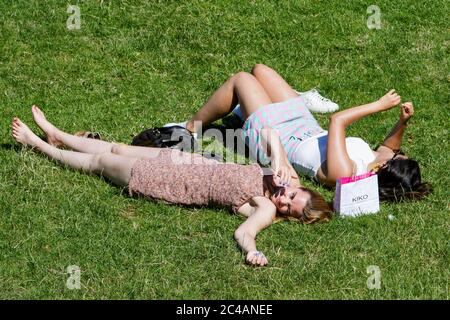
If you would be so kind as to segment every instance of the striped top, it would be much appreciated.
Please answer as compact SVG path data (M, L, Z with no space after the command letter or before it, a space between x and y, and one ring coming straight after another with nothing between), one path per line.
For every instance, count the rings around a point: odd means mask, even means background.
M319 125L300 97L298 97L288 100L263 106L250 115L243 126L243 134L250 148L251 156L263 165L270 165L270 160L265 153L265 149L261 141L260 130L266 127L270 127L278 132L280 139L289 159L294 159L296 150L301 143L321 133L325 132Z

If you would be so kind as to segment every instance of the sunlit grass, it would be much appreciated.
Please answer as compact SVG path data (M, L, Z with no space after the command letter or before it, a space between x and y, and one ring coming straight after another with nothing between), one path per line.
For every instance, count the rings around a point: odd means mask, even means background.
M449 276L448 167L449 71L448 4L444 1L433 1L433 5L404 0L376 2L381 9L382 29L370 31L366 26L368 2L360 1L186 1L73 1L81 8L81 30L67 31L67 3L52 1L3 1L0 5L0 106L1 110L0 187L0 298L43 298L230 299L365 299L448 298ZM67 131L92 130L101 132L105 139L129 143L132 135L147 127L184 120L202 105L214 89L235 72L249 69L256 63L264 63L279 71L296 89L305 90L315 87L345 108L373 100L390 88L396 88L403 98L415 102L416 114L407 131L403 149L422 164L423 178L434 185L434 193L424 202L383 205L380 213L355 219L336 219L328 224L308 226L285 222L276 224L260 234L258 244L271 261L269 267L257 269L247 266L231 235L242 219L223 210L181 208L130 198L103 180L66 169L32 152L14 145L9 132L11 118L16 115L31 124L30 105L38 103L55 124ZM373 147L387 134L397 117L397 112L393 111L361 120L349 129L350 134L364 137ZM66 269L70 264L81 267L81 290L68 290ZM369 290L366 284L369 265L379 266L382 273L381 290ZM333 194L305 179L305 184L322 191L329 200ZM328 116L318 115L319 122L326 127Z

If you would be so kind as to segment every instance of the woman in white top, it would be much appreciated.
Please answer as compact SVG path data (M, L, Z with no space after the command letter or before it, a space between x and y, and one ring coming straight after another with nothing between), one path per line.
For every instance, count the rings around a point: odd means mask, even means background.
M394 201L405 199L420 199L431 193L431 186L421 181L420 169L417 161L407 158L400 150L403 134L408 121L415 112L411 102L401 103L399 120L380 146L373 151L366 142L360 138L346 137L346 128L355 121L372 114L388 110L400 104L400 96L393 90L374 102L337 112L331 116L328 131L322 129L312 116L302 96L292 89L281 76L272 69L259 63L253 69L250 75L242 72L231 78L213 94L206 104L185 124L186 128L193 133L199 130L199 124L206 125L230 113L239 101L245 122L243 127L251 152L257 155L258 160L265 160L264 154L273 162L269 165L281 176L283 180L292 184L298 183L297 179L289 179L297 177L296 171L307 175L319 182L331 186L335 186L336 180L342 177L352 176L368 172L377 172L378 176L381 200ZM282 145L281 150L271 147L276 145ZM267 155L268 149L273 155ZM262 131L270 133L262 135ZM270 137L264 139L259 136Z

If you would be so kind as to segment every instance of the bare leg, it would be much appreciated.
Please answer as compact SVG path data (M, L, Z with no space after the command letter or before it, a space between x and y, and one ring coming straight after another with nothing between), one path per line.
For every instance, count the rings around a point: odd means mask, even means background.
M92 154L61 150L43 141L37 136L22 122L18 118L14 118L12 125L12 135L16 141L24 145L36 148L50 158L58 161L69 166L74 169L96 173L104 176L108 178L114 183L120 186L127 186L131 177L131 171L134 164L138 159L118 155L110 153L98 154Z
M252 74L244 72L240 72L232 76L229 80L228 80L216 91L213 94L202 108L187 122L187 129L193 132L197 132L199 128L194 127L194 122L200 123L203 125L207 125L223 117L231 112L238 102L240 103L245 119L247 117L261 106L272 103L272 101L261 85Z
M47 137L47 140L50 145L54 145L58 143L61 143L65 145L74 150L86 153L95 154L99 154L104 153L111 152L111 148L116 144L108 142L99 140L80 137L69 134L64 132L56 127L51 123L47 120L44 114L38 107L33 105L32 110L33 118L37 125L43 130Z
M298 96L298 95L284 79L275 71L269 67L263 64L256 64L253 68L251 72L263 87L273 102L280 102L285 101Z
M47 120L44 114L37 106L33 106L32 109L33 117L37 125L46 133L49 144L62 143L72 149L81 152L93 154L101 154L110 152L116 154L134 158L153 158L157 156L162 149L158 148L142 147L119 144L102 141L75 136L62 131Z
M157 157L162 149L160 148L146 147L134 146L122 144L117 144L112 147L111 152L115 154L130 157L142 159L149 159Z

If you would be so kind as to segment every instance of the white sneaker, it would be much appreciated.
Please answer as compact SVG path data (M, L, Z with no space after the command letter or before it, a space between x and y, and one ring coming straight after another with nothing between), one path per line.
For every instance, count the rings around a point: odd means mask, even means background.
M187 121L183 122L177 123L169 123L164 125L163 127L167 127L178 126L185 128L187 131L186 124L187 126ZM194 138L194 139L198 139L198 134L195 132L191 132L188 130Z
M338 105L329 99L324 97L315 89L308 90L310 91L300 93L299 91L300 96L304 101L306 106L310 111L315 112L324 113L333 112L339 109Z
M338 105L329 99L324 97L315 89L308 90L310 91L302 92L296 91L304 100L306 106L309 110L313 112L326 113L333 112L339 109ZM240 106L240 103L233 109L232 113L239 117L243 122L244 120Z

